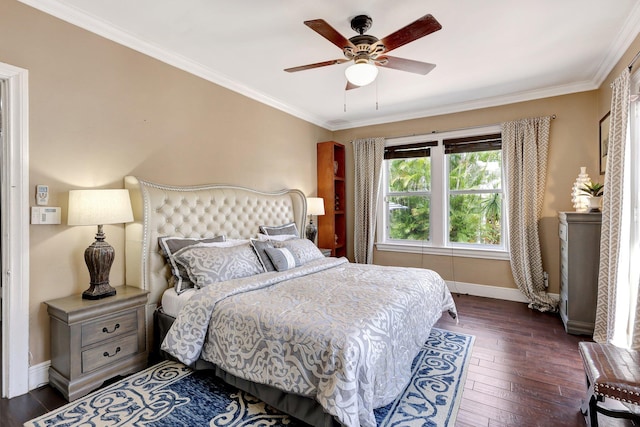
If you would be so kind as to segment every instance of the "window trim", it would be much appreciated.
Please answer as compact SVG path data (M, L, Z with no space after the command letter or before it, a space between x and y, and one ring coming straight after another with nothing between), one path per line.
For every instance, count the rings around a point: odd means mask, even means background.
M378 206L378 212L376 232L376 249L380 251L414 253L433 255L465 257L504 260L509 260L507 198L505 171L504 161L502 165L503 222L503 243L501 247L492 247L485 245L469 245L457 243L446 245L446 233L442 227L446 224L447 206L444 202L449 195L449 190L444 185L447 181L447 168L444 156L444 139L466 138L486 134L502 133L500 125L491 125L444 132L434 133L387 139L386 146L405 145L437 140L439 145L430 148L431 166L431 224L439 224L437 228L431 227L432 232L429 241L422 241L384 240L387 217L384 197L386 192L384 186L387 182L387 168L383 167Z

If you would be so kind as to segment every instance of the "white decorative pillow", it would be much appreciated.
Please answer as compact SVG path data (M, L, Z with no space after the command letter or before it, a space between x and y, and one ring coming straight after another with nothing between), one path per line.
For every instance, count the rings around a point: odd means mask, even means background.
M273 245L276 247L288 248L299 260L302 266L307 263L316 259L324 258L323 254L313 242L307 239L298 239L300 238L279 242Z
M257 236L258 240L264 241L268 241L279 242L294 239L299 239L299 236L295 235L284 234L280 235L268 235L260 233Z
M295 222L290 223L279 226L266 226L262 225L258 227L260 232L269 236L284 235L294 235L298 238L300 235Z
M186 270L174 260L174 256L176 252L186 247L203 243L209 243L220 242L221 244L225 242L225 236L222 235L209 238L197 238L170 236L158 237L158 244L172 272L172 276L169 281L169 285L174 287L177 294L183 293L186 289L196 287L190 279Z
M199 288L223 281L246 277L264 272L263 268L249 242L229 247L220 247L204 244L186 247L175 254L176 262L185 267L191 280Z
M210 243L204 242L199 246L217 247L221 248L245 245L249 243L249 239L226 239L225 241L221 242L212 242Z
M297 267L301 265L299 260L289 249L285 248L266 248L265 251L268 256L275 267L277 271L285 271Z

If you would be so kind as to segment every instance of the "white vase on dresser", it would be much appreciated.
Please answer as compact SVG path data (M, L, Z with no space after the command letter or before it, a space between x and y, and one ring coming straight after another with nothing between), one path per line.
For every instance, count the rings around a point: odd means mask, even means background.
M589 209L589 195L585 193L581 190L584 186L588 185L591 181L590 177L586 172L586 167L580 167L580 172L573 185L571 195L571 200L574 208L576 212L587 212Z

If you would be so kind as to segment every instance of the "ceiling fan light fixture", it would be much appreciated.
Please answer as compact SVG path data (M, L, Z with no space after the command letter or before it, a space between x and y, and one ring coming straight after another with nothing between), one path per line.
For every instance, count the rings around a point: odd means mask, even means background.
M357 86L365 86L373 82L376 78L378 74L378 68L370 62L358 62L346 68L345 73L346 77L349 82Z

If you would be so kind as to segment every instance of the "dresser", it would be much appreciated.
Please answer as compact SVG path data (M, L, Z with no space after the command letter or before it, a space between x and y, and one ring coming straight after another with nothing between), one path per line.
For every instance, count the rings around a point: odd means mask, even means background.
M147 291L131 286L116 287L116 295L96 300L87 300L78 295L52 300L45 302L50 319L51 353L51 366L49 370L49 383L61 392L67 400L72 401L85 395L102 385L104 381L119 375L124 375L147 368L148 356L145 321L145 306L147 302Z
M566 332L573 334L593 335L596 308L600 247L601 213L559 212L560 266L560 299L559 310Z

